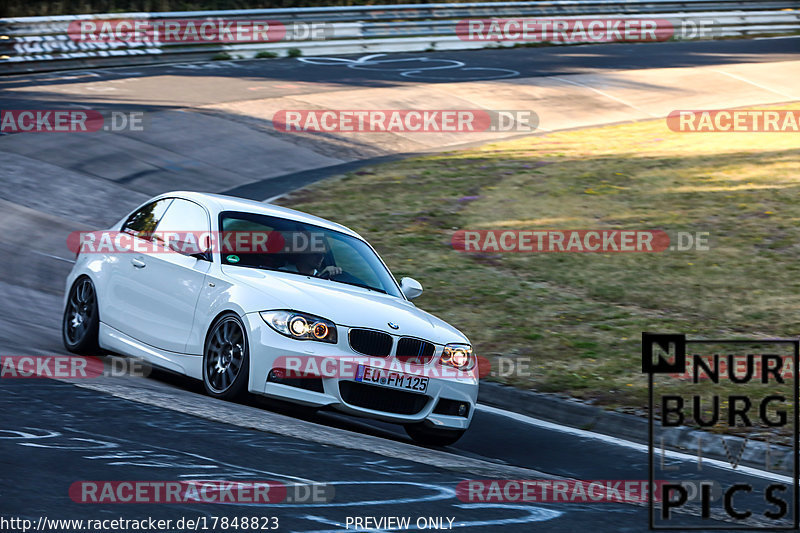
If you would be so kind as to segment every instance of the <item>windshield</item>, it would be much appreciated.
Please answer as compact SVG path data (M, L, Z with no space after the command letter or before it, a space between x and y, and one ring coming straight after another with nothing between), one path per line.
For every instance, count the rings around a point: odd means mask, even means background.
M228 265L284 272L327 279L333 282L357 286L393 296L401 296L394 279L368 244L357 238L318 226L283 218L244 212L225 211L220 214L221 261L223 265Z

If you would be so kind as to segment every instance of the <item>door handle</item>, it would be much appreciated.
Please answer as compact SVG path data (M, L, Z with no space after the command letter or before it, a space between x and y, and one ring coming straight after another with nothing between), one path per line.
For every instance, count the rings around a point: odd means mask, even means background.
M146 263L142 260L137 258L133 258L132 260L131 258L131 264L135 267L140 269L145 267Z

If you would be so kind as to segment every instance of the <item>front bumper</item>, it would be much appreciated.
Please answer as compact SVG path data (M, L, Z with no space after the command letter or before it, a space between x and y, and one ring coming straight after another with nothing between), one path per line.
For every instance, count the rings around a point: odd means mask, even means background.
M429 426L444 429L466 429L470 424L478 395L478 380L475 374L449 372L443 376L439 373L438 358L442 349L438 347L431 363L415 367L429 377L427 389L423 394L356 382L353 370L358 363L373 366L380 361L386 367L395 362L393 354L385 358L361 356L350 348L345 329L339 326L338 344L332 344L291 339L276 332L265 323L257 312L245 315L250 345L250 391L308 406L333 408L349 414L401 424L422 423ZM271 370L283 367L286 361L314 359L313 367L329 370L319 378L322 386L317 390L284 384L267 380ZM468 413L462 417L443 409L440 399L467 404Z

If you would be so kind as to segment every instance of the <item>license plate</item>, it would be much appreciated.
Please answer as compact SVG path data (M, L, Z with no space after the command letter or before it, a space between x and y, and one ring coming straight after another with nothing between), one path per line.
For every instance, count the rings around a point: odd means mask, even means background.
M420 393L425 393L427 389L429 378L421 376L383 369L376 368L358 364L355 381L377 385L395 389L404 390Z

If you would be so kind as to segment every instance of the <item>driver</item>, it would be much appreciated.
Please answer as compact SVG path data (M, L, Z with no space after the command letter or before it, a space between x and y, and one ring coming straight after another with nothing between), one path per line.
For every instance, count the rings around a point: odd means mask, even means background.
M326 254L321 252L306 252L302 253L297 253L290 255L290 263L281 269L293 271L310 276L321 277L330 277L338 275L342 273L342 268L330 265L322 268L322 264L325 260Z

